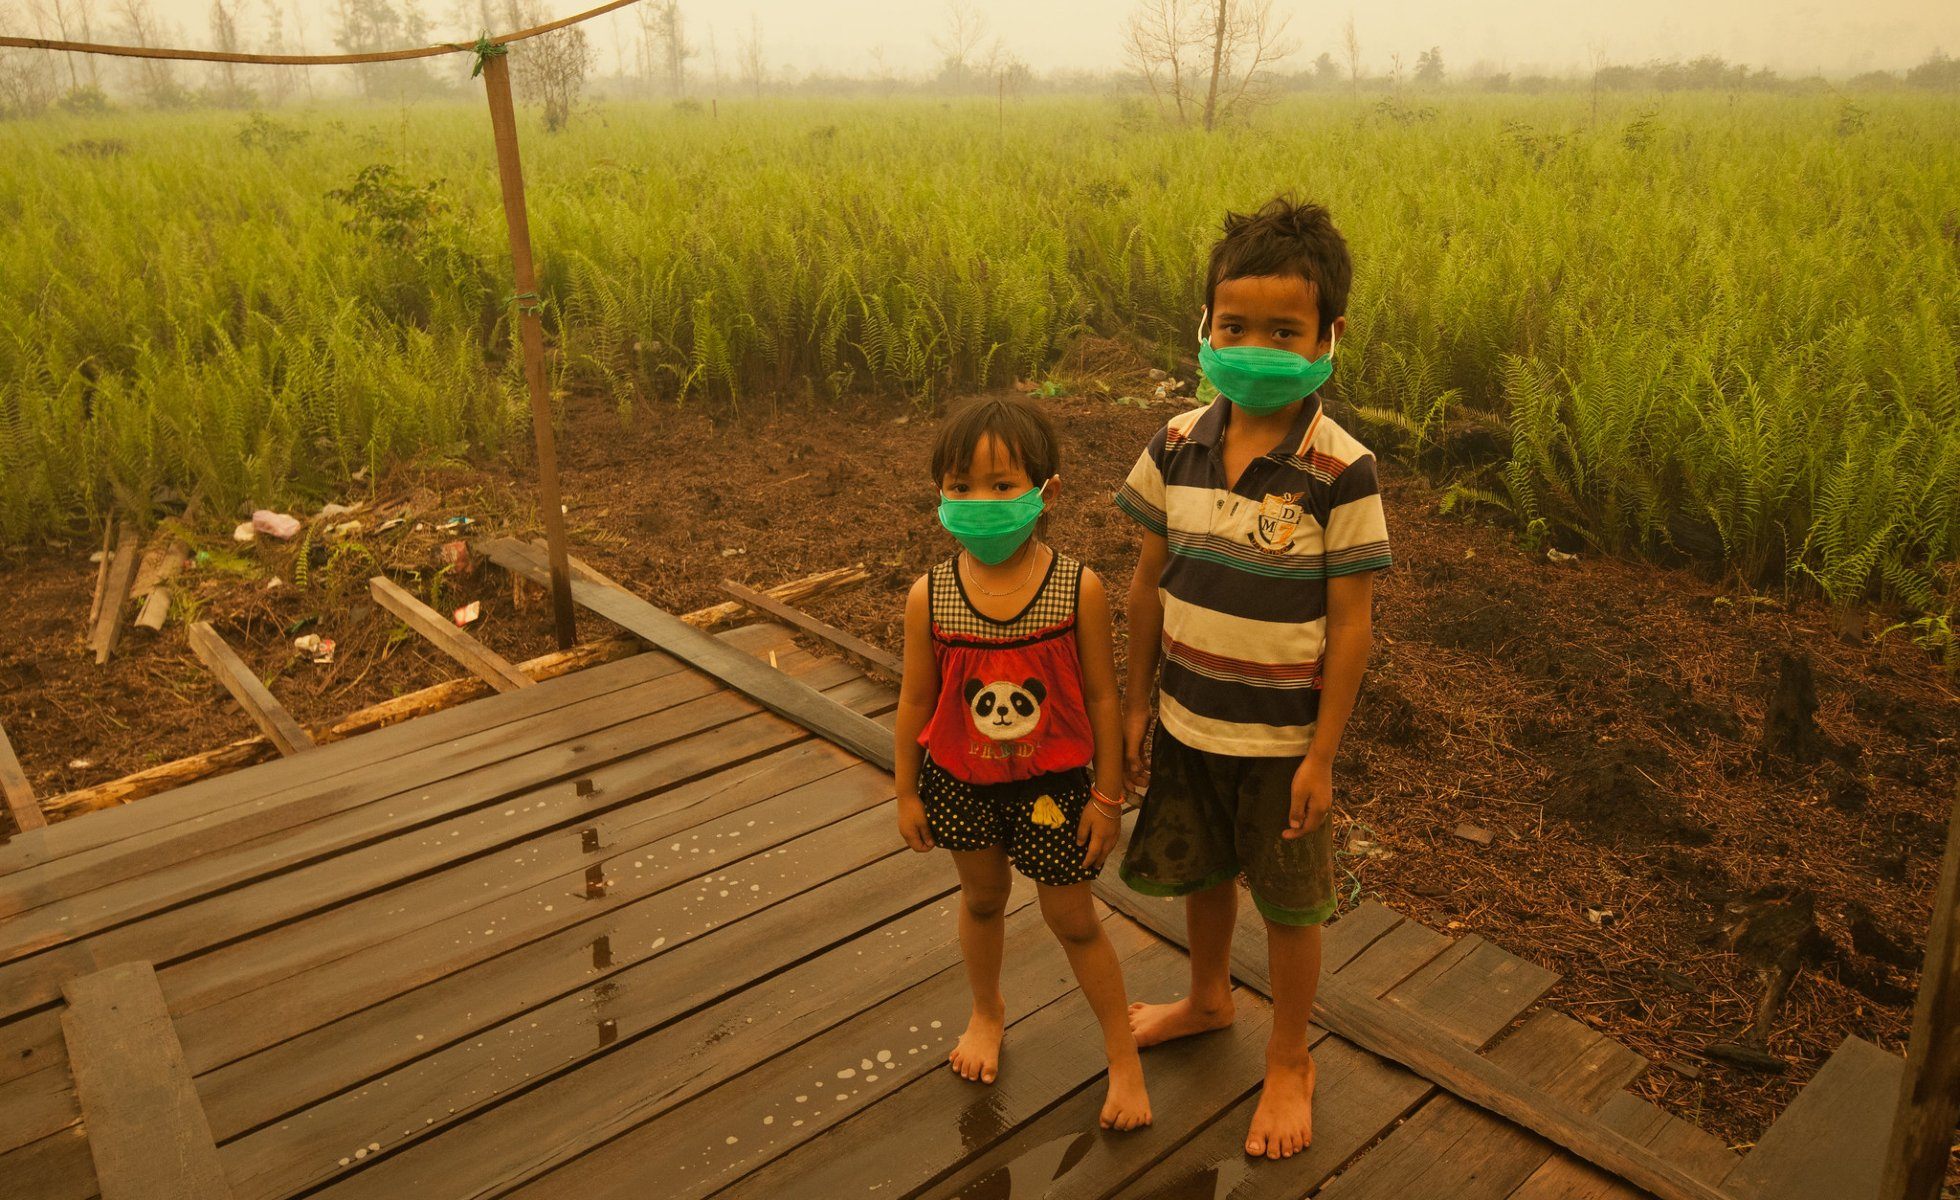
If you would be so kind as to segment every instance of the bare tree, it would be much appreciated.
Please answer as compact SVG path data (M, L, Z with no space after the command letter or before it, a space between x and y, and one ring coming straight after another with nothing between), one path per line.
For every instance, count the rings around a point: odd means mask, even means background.
M307 53L309 44L306 28L305 9L305 0L291 0L297 44L300 53ZM314 70L310 68L302 68L300 73L306 86L308 101L312 102L316 98L315 91ZM269 4L277 0L268 0Z
M1343 33L1343 48L1349 71L1351 93L1357 93L1360 68L1360 46L1353 15L1351 12L1345 22Z
M38 30L51 28L59 40L86 42L92 40L90 29L90 12L93 0L30 0L30 6ZM93 79L93 55L63 54L62 58L66 63L70 89L81 87L79 58L85 60Z
M1284 36L1289 18L1273 13L1272 0L1144 0L1132 17L1126 41L1126 53L1164 111L1174 111L1181 122L1196 115L1207 131L1274 98L1269 68L1295 51L1298 44Z
M738 38L737 59L741 77L750 87L756 97L760 97L767 70L762 48L762 25L758 16L752 14L750 28L746 37Z
M651 26L657 59L663 71L670 94L677 97L684 95L686 60L696 55L696 49L686 41L684 19L679 7L679 0L655 0L648 6L652 9Z
M213 0L208 14L213 48L224 53L239 53L242 49L242 41L239 30L239 0ZM222 95L219 102L226 106L235 107L250 103L253 98L251 90L240 83L240 65L232 62L216 63L218 77L222 82Z
M514 44L511 49L512 84L523 97L542 105L546 129L556 133L567 125L597 56L582 25L573 25ZM507 0L507 17L513 30L540 23L535 11L522 6L518 0Z
M955 88L964 88L973 72L974 58L987 34L987 18L967 0L947 0L945 33L932 41L943 57L940 74L942 80ZM996 41L996 55L1000 47Z
M0 118L33 116L53 102L58 86L58 78L51 56L38 50L13 50L0 48ZM0 0L0 31L25 33L22 15L6 0ZM46 32L36 13L35 32L43 37Z
M261 0L266 32L262 44L263 51L268 54L279 55L289 53L285 35L285 12L277 0ZM263 68L263 81L265 89L275 104L283 103L291 94L295 71L291 68L272 66Z
M176 80L171 62L165 60L144 58L135 60L140 92L155 106L172 107L181 104L185 98L184 90ZM116 10L121 26L118 32L131 44L141 47L150 47L159 43L161 26L148 0L117 0Z

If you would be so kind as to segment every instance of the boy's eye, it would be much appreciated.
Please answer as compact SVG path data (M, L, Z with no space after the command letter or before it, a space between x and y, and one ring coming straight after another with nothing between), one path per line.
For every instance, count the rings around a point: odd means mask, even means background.
M1289 339L1295 336L1294 331L1286 329L1280 329L1275 331L1275 335L1276 340L1284 340Z
M1243 333L1243 327L1234 323L1228 323L1223 327L1224 331L1233 336L1237 336Z

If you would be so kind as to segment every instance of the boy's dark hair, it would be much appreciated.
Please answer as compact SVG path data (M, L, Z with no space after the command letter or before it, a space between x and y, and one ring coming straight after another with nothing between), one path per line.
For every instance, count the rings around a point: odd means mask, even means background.
M1059 472L1059 442L1052 424L1039 408L1020 397L997 397L975 400L958 408L941 423L929 466L935 486L950 473L963 473L969 470L980 442L990 434L1019 466L1025 469L1035 487L1039 487Z
M1315 285L1319 322L1318 336L1327 337L1334 319L1345 314L1352 278L1352 265L1347 246L1326 208L1312 202L1298 203L1282 195L1270 200L1256 214L1227 213L1223 225L1223 236L1211 247L1204 300L1208 310L1213 306L1217 286L1221 281L1246 277L1296 275Z

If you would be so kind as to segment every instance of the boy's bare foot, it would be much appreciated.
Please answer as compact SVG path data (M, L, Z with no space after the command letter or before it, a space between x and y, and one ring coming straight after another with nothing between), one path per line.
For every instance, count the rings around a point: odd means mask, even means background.
M1149 1125L1152 1117L1140 1059L1133 1054L1109 1063L1107 1098L1100 1114L1099 1123L1102 1128L1127 1131Z
M999 1056L1004 1030L1004 1022L1001 1016L985 1014L976 1009L972 1014L967 1027L947 1058L953 1069L965 1079L991 1084L997 1077Z
M1235 1011L1229 999L1221 1007L1201 1006L1188 997L1175 1002L1163 1004L1132 1003L1129 1009L1129 1023L1138 1047L1143 1048L1178 1038L1223 1028L1232 1024Z
M1278 1059L1270 1055L1260 1101L1253 1116L1245 1146L1246 1154L1275 1160L1290 1157L1307 1149L1312 1140L1312 1106L1316 1077L1316 1067L1310 1055L1303 1051L1297 1058Z

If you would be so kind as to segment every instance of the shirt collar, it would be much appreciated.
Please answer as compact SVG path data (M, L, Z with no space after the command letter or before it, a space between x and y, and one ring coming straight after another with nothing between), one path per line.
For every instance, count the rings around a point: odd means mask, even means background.
M1322 415L1322 407L1317 397L1309 397L1309 402L1302 405L1291 428L1271 453L1303 455ZM1186 438L1191 442L1213 448L1220 446L1230 414L1231 402L1222 395L1216 398L1193 425Z

